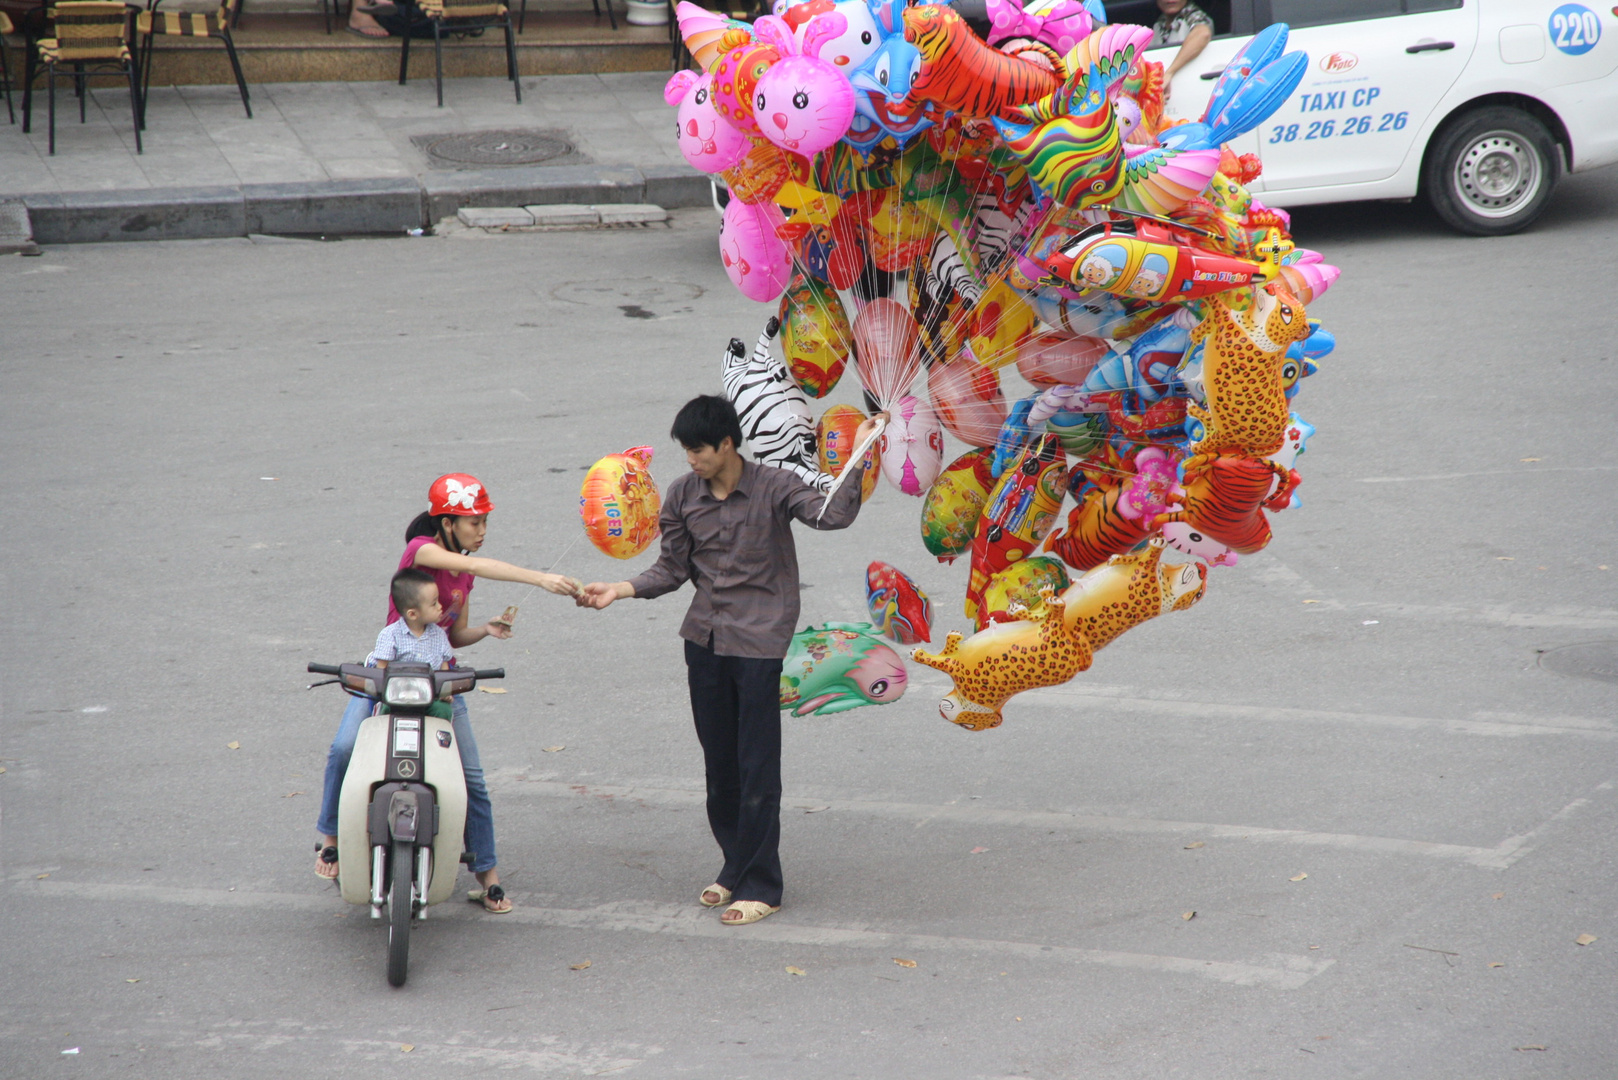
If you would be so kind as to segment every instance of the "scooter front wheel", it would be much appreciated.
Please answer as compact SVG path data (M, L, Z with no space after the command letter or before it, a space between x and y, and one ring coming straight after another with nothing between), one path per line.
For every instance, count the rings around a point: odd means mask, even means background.
M405 984L408 972L409 943L413 911L412 897L413 885L413 845L406 841L395 841L392 846L389 876L389 926L387 968L388 982L396 988Z

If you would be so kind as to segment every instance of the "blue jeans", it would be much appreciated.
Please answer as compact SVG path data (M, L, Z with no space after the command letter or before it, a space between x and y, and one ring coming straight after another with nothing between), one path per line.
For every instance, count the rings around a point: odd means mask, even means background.
M452 717L453 733L459 747L465 781L467 806L464 839L465 850L473 853L472 871L479 874L497 866L491 803L463 695L453 697ZM321 810L317 823L317 832L324 836L337 836L339 795L360 726L376 704L372 699L351 695L328 755Z

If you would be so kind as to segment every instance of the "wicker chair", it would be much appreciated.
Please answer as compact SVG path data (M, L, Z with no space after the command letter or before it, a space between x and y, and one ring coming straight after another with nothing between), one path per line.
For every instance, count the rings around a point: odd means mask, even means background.
M13 90L7 58L4 37L14 32L15 28L10 19L4 12L0 12L0 91L5 94L10 124L15 124L15 115L12 97Z
M85 121L86 99L85 84L88 79L117 72L128 78L137 153L143 153L140 132L142 111L138 73L128 42L128 9L121 0L64 0L48 9L47 13L54 26L54 37L40 39L37 44L39 60L47 69L49 92L49 154L55 154L56 70L58 64L72 64L75 87L79 98L81 124ZM25 127L31 103L25 94ZM93 71L85 69L91 65L108 70Z
M204 12L166 12L148 9L136 15L136 31L141 37L141 69L142 103L140 120L143 130L145 126L145 99L149 88L155 40L156 36L214 38L222 41L231 65L247 117L253 118L248 89L231 34L231 29L243 0L224 0L216 11Z
M508 77L513 83L517 102L521 103L521 87L517 71L512 15L508 6L499 0L416 0L420 11L432 23L435 49L437 105L443 107L442 70L442 38L445 33L464 33L499 26L504 30ZM411 41L409 34L402 38L399 84L406 85Z

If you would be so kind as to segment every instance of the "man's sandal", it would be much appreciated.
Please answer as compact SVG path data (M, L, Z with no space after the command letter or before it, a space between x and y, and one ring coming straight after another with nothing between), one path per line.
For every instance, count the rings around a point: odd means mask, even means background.
M506 899L505 891L498 883L483 889L469 890L467 894L468 901L481 904L485 911L492 914L504 914L512 911L511 907L500 908L489 906L493 904L497 904Z
M715 882L703 890L699 897L699 901L703 906L711 908L727 905L732 898L732 891ZM712 901L708 899L709 894L717 895L718 899Z
M317 841L315 848L317 855L317 876L324 880L333 881L339 876L336 867L338 861L338 851L335 846L323 845ZM328 866L332 868L330 873L324 872L324 868Z
M740 913L740 918L727 920L721 917L721 922L725 925L735 926L753 923L781 910L779 906L772 906L760 901L743 900L734 902L727 908L726 913L735 912Z

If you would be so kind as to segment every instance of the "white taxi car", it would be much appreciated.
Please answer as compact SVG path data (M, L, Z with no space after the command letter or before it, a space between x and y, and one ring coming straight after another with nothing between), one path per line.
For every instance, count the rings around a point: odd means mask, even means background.
M1618 162L1618 6L1585 0L1198 0L1215 22L1215 38L1173 80L1168 114L1197 120L1222 66L1261 28L1278 21L1291 27L1287 49L1307 52L1309 71L1292 97L1258 129L1234 141L1233 150L1260 155L1264 174L1250 187L1269 205L1283 207L1356 200L1425 198L1445 221L1458 230L1481 235L1512 233L1535 220L1562 171L1582 171ZM1106 3L1108 20L1152 25L1158 14L1153 0ZM1149 51L1149 57L1167 63L1176 46Z

